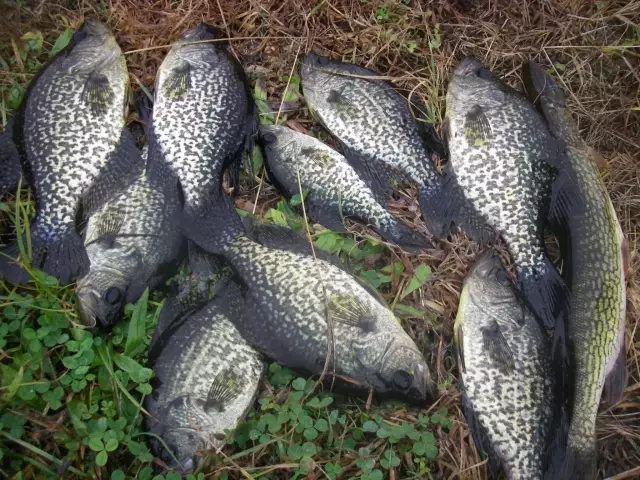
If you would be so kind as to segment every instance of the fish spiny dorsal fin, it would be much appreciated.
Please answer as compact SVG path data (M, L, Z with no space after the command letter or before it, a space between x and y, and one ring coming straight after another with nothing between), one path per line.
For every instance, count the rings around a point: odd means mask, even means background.
M113 102L115 97L112 87L107 77L103 74L94 72L89 77L85 85L83 93L83 98L95 116L104 115L107 111L109 107Z
M183 62L181 65L173 69L168 75L167 79L165 80L163 89L166 96L172 99L179 99L185 97L191 87L190 66L188 62Z
M503 335L497 322L493 320L490 325L482 329L482 339L484 347L490 357L491 358L498 363L499 367L504 369L508 373L512 373L515 366L513 354L506 340Z
M479 146L483 145L490 141L492 137L492 130L489 122L485 114L479 105L474 105L465 117L464 130L464 134L468 142L474 145Z
M87 232L87 236L85 239L85 245L87 246L110 236L116 236L120 231L125 221L125 213L121 211L113 210L96 213L93 219L93 227L90 232Z
M336 293L329 296L328 307L329 318L334 321L359 328L366 331L372 331L375 325L375 318L371 310L358 299L352 295L347 293Z
M242 394L243 388L240 376L229 366L220 370L215 377L210 388L204 408L205 410L214 409L218 411L223 411L238 397Z

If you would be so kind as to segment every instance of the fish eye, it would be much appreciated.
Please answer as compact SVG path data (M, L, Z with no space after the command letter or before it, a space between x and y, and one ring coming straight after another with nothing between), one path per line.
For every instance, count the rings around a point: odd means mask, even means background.
M325 66L329 64L329 58L324 56L319 56L317 59L318 64L322 66Z
M393 382L394 386L400 390L406 390L412 385L413 375L403 370L399 370L394 373L393 378Z
M265 133L262 137L263 141L266 143L272 143L276 141L277 139L276 135L272 133Z
M511 280L506 270L502 269L499 269L496 273L496 279L500 285L505 286L510 286L511 284Z
M84 31L78 31L72 34L72 42L74 43L78 43L85 39L87 37L87 33Z
M121 299L123 295L122 296L122 291L117 287L111 287L105 292L104 296L104 300L110 305L114 305L118 303Z
M483 67L481 67L475 72L477 77L478 77L485 80L491 80L492 76L490 72L487 68Z

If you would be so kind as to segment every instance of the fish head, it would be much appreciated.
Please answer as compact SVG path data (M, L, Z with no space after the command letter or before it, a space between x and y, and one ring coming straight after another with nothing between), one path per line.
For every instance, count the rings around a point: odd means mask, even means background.
M259 133L262 146L268 159L281 157L290 158L296 158L300 149L301 142L296 140L297 132L285 127L272 125L260 125Z
M169 466L180 469L186 472L194 470L203 458L196 453L216 446L219 447L223 445L224 436L222 427L217 419L220 415L220 411L206 407L206 399L200 398L185 394L177 397L160 409L154 416L155 421L151 426L150 431L162 439L165 445L156 439L150 445L153 452L158 456Z
M87 251L91 263L89 272L77 283L78 306L80 317L84 324L92 328L97 327L110 327L119 318L126 304L135 301L144 290L146 283L143 278L144 272L142 256L136 247L123 245L113 239L104 239L88 246Z
M186 427L174 427L162 426L158 434L167 448L158 439L154 438L150 441L150 446L153 452L169 467L187 473L195 470L200 462L202 457L196 455L197 452L207 449L207 441L203 434L194 428Z
M205 65L209 65L218 55L218 51L216 47L225 41L220 41L214 42L213 40L223 39L224 35L220 30L205 23L202 23L187 31L175 42L165 60L167 63L163 64L163 67L169 66L170 68L174 68L186 62L192 66Z
M111 32L104 24L97 20L86 20L79 31L75 32L72 36L64 62L72 73L87 74L98 70L105 71L111 66L122 70L121 63L125 61L121 56L121 50L115 38ZM126 70L121 73L126 74Z
M340 62L333 61L329 57L317 55L313 53L309 53L304 58L302 62L301 75L301 83L305 99L312 113L333 108L333 104L335 104L340 91L341 92L356 80L353 76L349 74L349 66Z
M471 58L465 58L454 70L452 79L449 84L447 95L447 107L454 108L470 109L476 106L480 107L484 110L494 108L498 108L505 104L507 98L508 86L496 77L480 62Z
M419 403L435 398L436 388L432 380L425 360L413 341L405 332L401 330L392 334L382 331L368 335L366 340L354 343L354 351L363 367L371 372L370 382L376 391Z
M473 317L479 321L484 320L493 322L495 320L506 328L517 328L524 323L526 311L517 298L513 282L509 274L503 266L500 259L490 250L480 256L465 279L463 289L464 302L460 303L472 302L475 308L486 314Z

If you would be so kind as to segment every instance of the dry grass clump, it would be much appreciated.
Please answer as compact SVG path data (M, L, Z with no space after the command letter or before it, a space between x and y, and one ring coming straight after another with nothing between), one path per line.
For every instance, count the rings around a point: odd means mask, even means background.
M421 96L435 122L442 120L447 81L452 68L463 56L475 56L514 86L522 84L519 75L522 62L535 61L552 68L567 94L569 104L586 141L608 161L602 168L629 245L627 353L630 376L623 403L604 411L598 422L602 476L622 473L640 464L640 47L640 1L616 0L596 3L573 0L511 2L506 0L422 2L412 1L321 0L311 3L300 0L154 0L110 0L97 7L91 2L61 2L36 2L32 9L9 8L3 20L10 28L0 28L3 37L37 28L53 39L62 14L77 26L84 17L97 16L108 22L126 53L132 79L150 86L167 49L162 48L187 29L202 21L221 27L232 38L231 47L251 76L265 82L273 110L278 112L289 76L304 53L313 51L372 68L389 77L401 89ZM437 315L431 325L415 320L406 325L419 338L426 332L432 339L427 356L440 383L452 378L455 371L451 345L452 327L462 281L479 248L463 236L438 241L436 250L412 257L394 248L392 253L408 267L423 262L432 266L433 280L413 297L416 303L429 307ZM437 406L446 406L458 416L451 433L440 439L441 455L437 460L441 478L485 478L485 473L459 408L459 392L453 383L445 391ZM417 203L414 190L401 192L391 211L415 224ZM282 110L296 127L321 132L299 102ZM257 199L257 213L265 212L278 196L267 186ZM243 208L253 208L257 191L242 191ZM393 282L398 290L403 282Z

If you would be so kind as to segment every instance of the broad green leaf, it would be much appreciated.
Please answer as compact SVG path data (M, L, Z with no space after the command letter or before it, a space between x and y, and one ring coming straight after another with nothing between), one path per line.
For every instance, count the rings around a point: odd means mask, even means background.
M142 346L144 348L146 332L146 322L149 291L147 287L136 304L132 314L128 329L127 338L125 346L124 355L133 356Z
M422 286L430 277L432 273L430 267L424 264L420 264L415 270L412 278L405 288L400 298L403 299L408 295Z
M57 38L49 54L50 57L53 57L68 45L72 37L72 32L71 28L67 27L63 33Z

